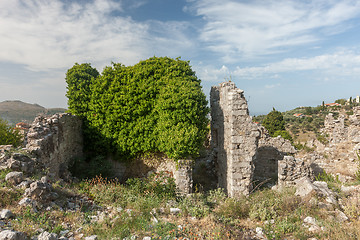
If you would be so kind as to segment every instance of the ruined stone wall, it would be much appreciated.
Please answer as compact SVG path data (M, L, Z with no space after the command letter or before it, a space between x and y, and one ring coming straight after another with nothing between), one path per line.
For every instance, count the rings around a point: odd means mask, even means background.
M231 197L237 197L241 195L248 195L252 189L262 183L271 180L274 184L277 182L280 171L282 181L293 180L306 174L307 167L300 167L296 164L286 162L286 171L284 165L279 166L279 162L283 160L286 155L295 153L296 151L289 141L279 137L274 138L270 137L266 129L260 125L253 123L248 111L248 106L242 90L238 89L233 82L226 82L212 88L210 96L211 112L211 147L214 149L212 154L217 169L218 185L226 190L227 194ZM294 173L293 169L305 169L302 173L298 174Z
M348 118L341 113L337 119L330 113L326 116L324 123L324 128L320 131L326 139L326 142L321 143L317 140L309 141L307 145L315 149L313 153L308 153L302 157L311 163L316 175L324 171L337 175L343 181L350 180L358 169L358 164L357 153L360 149L360 107L354 107L354 114L348 117Z
M241 195L248 195L252 188L253 173L254 171L253 160L255 156L260 136L260 132L256 124L252 122L248 112L248 106L243 94L243 90L238 89L233 82L226 82L212 88L210 96L211 102L211 118L212 146L216 154L216 160L218 167L218 184L227 191L228 195L232 197L237 197Z
M67 178L69 173L68 173L67 168L70 162L75 158L79 158L83 157L83 149L82 124L81 120L76 116L66 113L61 114L56 114L51 117L40 116L36 117L29 130L27 137L27 143L26 148L40 160L49 171L57 177Z
M295 148L291 145L290 141L283 138L279 136L274 138L270 137L264 127L260 126L258 127L262 129L261 137L258 144L257 154L254 160L255 169L254 174L254 180L255 184L257 184L265 181L275 184L278 178L278 174L279 162L286 156L290 154L294 154L296 152Z
M312 180L313 180L314 177L313 172L309 164L308 164L301 159L296 159L295 157L291 156L285 156L280 160L278 164L278 184L280 187L285 186L293 186L296 184L296 180L298 180L304 177L306 177Z

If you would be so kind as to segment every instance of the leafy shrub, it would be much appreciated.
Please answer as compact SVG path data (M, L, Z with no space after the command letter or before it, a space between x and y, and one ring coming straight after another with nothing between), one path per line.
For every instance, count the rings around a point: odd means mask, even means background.
M324 171L315 177L316 181L323 181L327 183L329 188L339 193L340 192L341 192L339 185L341 185L341 181L339 180L338 176L334 177L333 175L329 174Z
M325 145L328 143L328 139L326 139L330 136L328 134L322 133L317 133L316 136L318 141Z
M268 130L270 135L274 137L277 137L273 134L277 131L285 131L285 122L283 118L282 113L274 109L268 114L266 116L262 123L263 126Z
M22 138L18 130L17 130L12 127L4 120L0 118L0 145L12 145L15 147L17 147L21 145L22 143Z
M126 67L121 64L114 64L110 67L106 67L100 76L89 64L76 65L68 70L66 79L68 86L67 96L70 112L78 114L84 118L85 135L88 150L103 149L107 150L114 149L123 158L132 158L140 153L151 152L162 152L173 158L179 158L198 154L207 133L207 117L208 110L206 98L201 89L200 81L190 67L189 62L165 57L161 58L154 57L132 66Z

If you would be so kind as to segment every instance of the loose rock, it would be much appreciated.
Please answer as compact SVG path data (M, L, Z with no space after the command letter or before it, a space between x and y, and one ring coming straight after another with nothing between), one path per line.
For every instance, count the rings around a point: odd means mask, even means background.
M23 178L23 174L22 172L18 172L14 171L15 172L11 172L6 175L5 180L13 185L16 185L22 182Z
M24 233L10 230L5 230L0 232L0 240L26 240L26 237Z
M1 209L0 215L0 219L6 219L13 218L14 216L14 215L11 211L7 209L3 209L2 211Z

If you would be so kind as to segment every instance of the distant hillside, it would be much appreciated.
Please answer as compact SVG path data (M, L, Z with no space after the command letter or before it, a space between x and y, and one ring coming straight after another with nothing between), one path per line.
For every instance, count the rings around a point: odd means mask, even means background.
M335 118L336 118L341 114L347 117L348 116L353 114L353 107L360 106L359 102L351 101L353 102L348 102L344 99L339 99L334 102L339 104L334 106L334 103L319 105L316 107L299 107L282 113L286 124L286 129L292 136L295 142L306 143L310 139L318 139L320 142L323 138L320 129L324 127L324 120L327 114L332 113ZM266 116L267 115L260 115L253 118L253 121L257 122L262 123ZM347 118L345 118L345 124L349 124Z
M55 114L56 113L61 113L66 111L66 109L62 108L53 108L47 109L37 104L33 104L25 103L21 101L16 100L14 101L6 101L0 102L0 118L4 119L10 123L8 124L14 125L19 122L21 122L32 123L35 117L40 114L51 115Z

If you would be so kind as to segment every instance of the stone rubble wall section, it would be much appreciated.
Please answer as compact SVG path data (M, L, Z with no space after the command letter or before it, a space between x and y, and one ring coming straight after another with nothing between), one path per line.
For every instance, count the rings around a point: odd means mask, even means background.
M83 157L83 149L82 124L81 120L76 116L66 113L61 114L56 114L50 117L37 116L31 126L27 135L27 143L26 148L40 160L49 171L57 177L68 178L69 174L67 169L70 162L77 158Z
M336 174L344 181L351 179L354 175L358 168L358 159L357 154L360 150L360 107L355 107L353 111L355 113L349 116L349 124L345 125L345 116L340 114L336 120L331 112L326 116L323 129L321 129L321 133L326 136L327 142L324 144L314 140L314 141L308 143L308 146L316 148L314 152L306 155L304 159L308 160L314 167L314 172L317 174L323 171L330 173Z
M291 156L284 156L284 158L278 162L278 185L281 186L292 186L296 185L296 181L304 177L308 177L308 178L313 180L314 176L311 168L304 160L300 159L296 159L295 157Z

